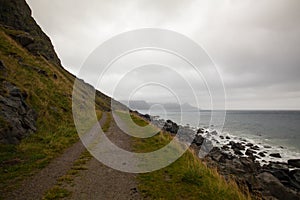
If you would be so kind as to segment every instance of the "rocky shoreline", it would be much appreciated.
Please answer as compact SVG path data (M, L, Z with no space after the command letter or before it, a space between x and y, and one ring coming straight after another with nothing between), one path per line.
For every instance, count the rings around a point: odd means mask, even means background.
M184 137L178 138L182 141L192 141L190 146L207 166L217 169L220 174L223 175L226 180L234 180L245 193L249 192L254 199L275 199L300 200L300 159L290 159L285 162L266 161L268 157L275 158L281 158L280 153L269 153L265 151L261 147L246 140L245 139L240 142L233 141L230 137L221 135L217 136L222 140L228 141L227 144L215 146L213 144L221 144L214 136L213 141L206 136L219 134L215 131L210 131L207 129L201 128L196 130L187 126L181 126L170 120L158 119L148 114L144 115L134 111L134 113L138 115L167 132L175 136L179 130L185 132ZM266 146L263 148L270 148L272 147ZM192 140L188 140L192 137Z

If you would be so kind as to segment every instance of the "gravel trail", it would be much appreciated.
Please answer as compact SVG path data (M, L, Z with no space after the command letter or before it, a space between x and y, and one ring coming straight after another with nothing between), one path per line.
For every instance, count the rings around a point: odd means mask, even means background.
M44 193L53 187L56 183L57 179L65 174L73 165L74 161L76 161L84 151L85 148L81 141L79 141L71 147L67 149L64 153L50 162L50 164L32 176L24 180L19 188L13 191L7 192L3 194L4 199L29 200L33 200L42 199ZM105 122L108 115L104 112L99 124L103 125Z
M142 199L137 189L137 185L136 174L134 174L118 171L104 165L94 158L92 158L87 164L87 170L82 170L76 178L75 178L73 186L67 189L72 191L72 195L68 199L78 199L82 200L87 199L91 200L108 199ZM120 147L127 150L131 150L131 141L130 137L122 132L113 120L107 133L106 134L111 141Z

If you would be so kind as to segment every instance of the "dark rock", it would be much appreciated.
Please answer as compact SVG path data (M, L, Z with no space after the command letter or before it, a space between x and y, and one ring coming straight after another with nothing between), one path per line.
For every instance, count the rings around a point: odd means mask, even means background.
M7 70L3 62L0 60L0 71L6 71Z
M252 156L254 156L252 155L257 153L253 150L249 149L247 149L245 153L245 155Z
M7 75L7 69L3 62L0 60L0 68L1 76L6 77Z
M36 71L38 72L38 73L47 77L48 77L48 73L44 70L40 69Z
M145 114L144 116L146 120L147 119L149 122L151 120L151 116L149 114Z
M176 134L178 131L179 127L176 123L171 121L172 120L167 120L163 128L163 130L168 131L168 132Z
M232 149L245 150L245 148L242 143L235 143L234 141L230 141L229 144L229 146L230 144Z
M275 170L271 172L275 177L279 179L281 183L287 186L292 187L300 191L300 182L295 179L298 178L300 177L295 177L294 175L298 176L297 175L296 173L290 176L289 177L289 172L287 171L279 170Z
M265 154L263 152L259 152L258 155L262 157L265 157Z
M237 171L237 169L242 171L244 173L245 172L243 168L243 165L240 159L236 158L234 158L230 161L232 162L227 162L227 164L231 164L233 166L228 168L232 168L232 167L236 169Z
M221 148L226 151L230 149L227 145L223 145Z
M148 114L142 114L138 113L138 115L148 121L151 121L151 116Z
M295 169L297 170L292 170L289 172L289 176L293 179L298 183L300 184L300 169Z
M229 144L230 145L232 150L233 150L234 154L239 155L239 156L244 155L241 151L242 150L246 149L245 148L242 144L237 142L236 144L234 141L230 141Z
M261 168L260 167L259 163L254 161L252 158L242 157L241 156L240 160L243 165L244 165L248 172L254 172L259 171L257 170Z
M192 143L196 144L197 146L201 146L204 140L204 139L205 138L200 135L196 135Z
M270 199L272 199L271 197L276 197L274 198L280 199L299 200L299 198L298 194L294 191L290 190L290 189L285 187L275 176L268 172L264 172L259 174L255 177L260 181L263 191L262 192L264 197L270 197Z
M220 137L219 135L220 139L224 139L224 136L220 135Z
M36 131L36 121L37 117L35 111L29 107L25 101L26 96L24 92L22 93L20 89L14 85L6 81L0 83L7 92L9 94L2 96L0 93L0 105L1 109L0 112L1 124L0 133L0 143L14 144L18 143L23 138Z
M263 170L271 173L284 185L288 187L290 187L296 189L300 191L300 174L300 170L295 170L290 172L288 167L287 163L282 163L276 162L278 163L270 162L270 164L266 166L263 167Z
M228 136L224 137L229 140L230 139L232 139Z
M244 146L250 147L255 146L251 143L248 143Z
M204 129L202 128L200 128L197 130L197 134L200 134L204 133Z
M8 29L17 30L10 33L11 37L21 44L24 45L27 50L36 55L40 55L44 57L58 66L61 66L61 63L54 49L50 39L42 30L32 17L31 9L27 4L25 0L0 0L0 24L4 26Z
M210 152L209 155L212 159L218 162L220 162L221 159L223 155L222 154L219 148L218 147L214 147Z
M278 153L271 153L269 156L277 158L281 158L281 155Z
M132 194L138 193L138 192L137 188L132 188L129 190L133 193Z
M13 97L17 97L22 98L23 96L21 91L19 88L12 86L11 88L10 85L7 85L7 89L9 89L9 95Z
M40 74L45 76L48 77L48 73L44 70L39 68L40 67L34 66L32 66L24 63L20 63L22 66L35 71Z
M268 169L275 170L273 169L277 170L281 170L290 171L288 170L289 168L289 167L287 163L279 162L269 162L269 164L265 167Z
M288 164L294 167L300 168L300 159L290 159L289 161L288 159Z
M244 155L239 149L238 149L237 148L233 149L233 150L236 155L241 155L239 156Z
M25 32L20 34L14 35L13 34L9 36L13 37L12 38L24 47L26 48L29 45L33 43L34 43L34 38L28 33Z
M282 182L282 181L285 182L289 182L290 180L290 178L287 172L289 171L279 170L273 170L269 172L273 173L272 174Z
M287 199L295 199L300 195L295 191L298 189L300 176L300 170L293 172L289 172L288 165L287 163L271 162L267 166L261 167L260 166L259 162L255 161L254 157L239 157L233 156L229 153L224 152L218 148L213 148L206 158L206 162L209 166L213 167L217 167L219 173L224 176L226 180L233 178L241 188L248 188L244 191L250 191L254 198L255 199L281 199L284 197ZM237 148L233 150L238 154L242 154L240 150ZM249 149L248 153L254 154L253 150Z
M259 146L255 145L256 146L251 146L250 149L255 150L260 150Z
M215 135L219 134L216 132L218 131L213 130L215 131L210 132L210 134Z
M226 161L231 160L234 158L234 157L226 153L221 151L221 149L217 147L213 147L211 151L209 152L208 156L212 158L214 161L222 163L226 163Z

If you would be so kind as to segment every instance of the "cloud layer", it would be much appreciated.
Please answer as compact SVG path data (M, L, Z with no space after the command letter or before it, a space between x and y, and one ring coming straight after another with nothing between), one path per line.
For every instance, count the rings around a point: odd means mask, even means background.
M33 16L52 40L65 68L76 75L90 53L100 44L113 36L126 31L145 27L169 29L184 34L202 46L217 65L225 84L227 97L227 108L232 109L300 109L300 0L263 0L259 1L245 0L228 0L224 1L210 0L197 1L163 0L159 1L143 0L134 0L128 1L116 0L112 1L96 0L83 1L75 0L27 0L33 12ZM161 78L167 77L163 70L160 74ZM149 98L150 88L145 94L145 98ZM105 92L106 88L97 87ZM170 81L176 85L176 79ZM90 80L88 74L84 79ZM139 99L144 95L140 92Z

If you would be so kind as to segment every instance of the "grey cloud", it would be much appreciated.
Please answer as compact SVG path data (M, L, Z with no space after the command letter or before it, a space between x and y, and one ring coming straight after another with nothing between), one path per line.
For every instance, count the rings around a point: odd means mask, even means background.
M33 11L34 16L42 27L51 38L65 67L70 71L76 74L92 50L109 38L117 34L134 29L149 27L164 28L174 30L186 35L203 46L217 65L223 78L226 87L228 108L237 108L300 109L300 55L300 0L263 0L259 1L247 0L234 0L220 1L214 0L198 1L164 0L160 1L142 0L123 1L119 0L112 1L96 0L85 1L73 0L27 0ZM167 79L180 89L180 84L175 77L168 77L167 72L161 71L159 77ZM149 89L146 94L139 93L139 97L151 98L151 91L156 94L154 90ZM113 82L123 71L117 71L109 77ZM94 78L95 74L92 71L86 75L85 79ZM206 95L204 87L200 86L197 89L199 93ZM212 79L217 76L208 73L207 78ZM147 73L151 77L158 72ZM100 86L99 89L110 92ZM135 84L134 80L127 84ZM140 75L137 80L144 78ZM202 70L209 70L208 66ZM184 89L179 91L184 94Z

